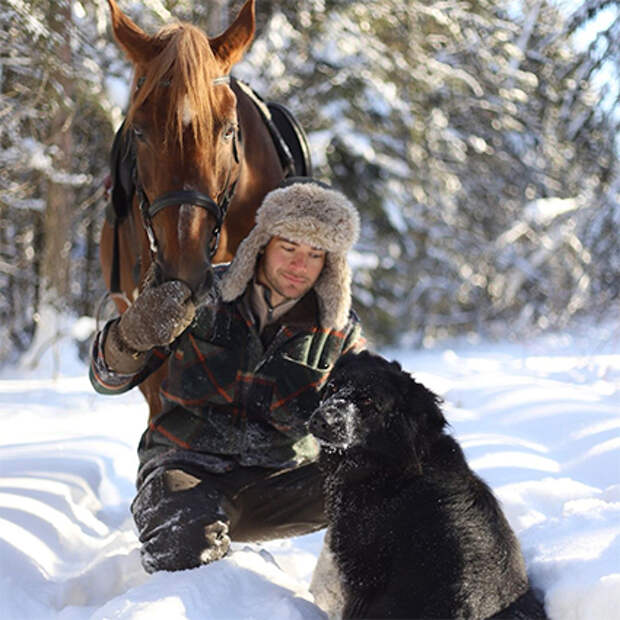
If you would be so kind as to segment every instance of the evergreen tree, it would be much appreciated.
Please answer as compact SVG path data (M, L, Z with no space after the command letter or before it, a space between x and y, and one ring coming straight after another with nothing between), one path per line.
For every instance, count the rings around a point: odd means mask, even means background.
M1 340L0 360L28 345L37 323L55 321L54 314L74 311L77 299L88 299L96 279L93 261L85 261L76 247L92 251L96 225L81 226L86 203L91 211L95 203L90 198L101 184L111 131L100 119L105 118L105 97L101 101L103 79L99 69L93 21L81 21L70 1L57 2L9 0L0 20L0 30L4 51L0 88L3 115L0 130L0 218L7 224L0 242L0 277L2 284L0 296ZM82 309L92 312L93 304L82 304ZM89 237L78 239L79 232L88 231ZM91 32L80 31L85 24Z
M603 196L610 196L615 131L610 118L597 114L597 102L590 78L577 82L573 74L586 61L571 44L571 27L555 7L541 0L515 8L514 3L446 1L440 5L394 0L382 2L329 3L319 2L285 3L273 17L250 61L255 74L263 67L264 87L273 98L285 99L309 129L319 172L340 187L360 206L363 216L362 254L356 274L356 299L367 327L378 342L392 341L405 332L416 344L443 334L505 329L505 325L527 327L565 322L584 305L582 291L591 266L575 223L582 215L584 205L600 205ZM526 207L547 198L574 199L581 207L563 220L530 223L516 239L518 248L506 243L518 232L513 225L526 219ZM575 131L580 118L597 120L597 124L582 124L581 139ZM535 266L527 265L538 249ZM563 232L548 231L556 224ZM560 241L545 245L552 236Z
M471 332L504 335L563 325L581 313L606 312L620 300L618 125L620 19L617 4L607 0L586 0L571 10L551 0L524 0L520 2L391 0L348 1L338 0L262 0L257 5L257 37L246 60L234 70L264 97L286 104L309 133L316 175L343 190L363 212L362 237L354 256L356 305L375 344L402 341L418 345L445 335ZM111 38L106 0L0 0L0 204L0 361L29 346L44 300L62 311L91 315L103 288L97 248L104 207L103 188L112 137L124 114L131 70ZM195 22L212 36L221 33L244 0L195 3L190 0L143 0L122 6L149 32L174 18Z

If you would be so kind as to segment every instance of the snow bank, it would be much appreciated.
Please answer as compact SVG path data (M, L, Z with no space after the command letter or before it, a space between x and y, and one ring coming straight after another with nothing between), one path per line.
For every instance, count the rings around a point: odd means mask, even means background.
M116 398L96 395L87 381L86 370L66 343L58 343L54 365L7 369L0 376L0 421L3 431L0 443L0 614L3 619L58 618L64 619L241 618L272 619L324 618L324 614L314 605L307 588L322 542L322 533L263 545L234 545L234 554L215 564L186 572L148 575L140 567L138 542L129 512L137 463L136 446L148 413L139 391ZM620 445L619 436L620 327L608 327L551 337L520 345L456 344L449 349L422 352L384 351L445 399L445 412L473 467L492 485L520 539L533 585L542 592L550 618L561 620L620 619Z

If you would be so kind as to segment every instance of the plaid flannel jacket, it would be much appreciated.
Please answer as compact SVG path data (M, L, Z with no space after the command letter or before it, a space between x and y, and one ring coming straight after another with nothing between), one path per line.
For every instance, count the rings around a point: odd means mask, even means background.
M311 291L288 312L259 336L245 295L231 303L223 303L215 310L202 309L188 329L169 347L152 351L145 368L134 375L121 375L108 368L102 354L102 346L109 324L96 336L91 357L90 377L95 390L104 394L123 393L137 385L163 363L168 363L168 373L160 392L163 404L163 412L150 423L141 440L139 450L141 467L149 469L159 464L193 462L215 472L228 470L237 465L281 468L293 466L316 458L318 451L316 443L306 430L305 423L318 403L318 394L336 360L347 351L362 349L365 345L359 321L353 313L342 331L322 329L318 322L318 306L315 292Z

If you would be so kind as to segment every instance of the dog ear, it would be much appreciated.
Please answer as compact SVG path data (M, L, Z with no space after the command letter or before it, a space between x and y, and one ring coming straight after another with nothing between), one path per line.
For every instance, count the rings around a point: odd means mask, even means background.
M424 405L423 408L424 414L423 418L428 430L436 434L441 433L448 423L440 407L442 399L424 385L417 382L412 378L413 385L411 386L411 390L416 392L421 401Z
M397 373L399 373L404 372L399 362L395 360L389 362L389 366Z
M406 372L402 372L400 376L401 383L400 388L402 409L404 419L403 428L409 448L406 471L410 475L418 475L422 473L423 463L433 444L448 424L440 408L441 398L416 380Z
M419 476L423 474L423 456L426 451L426 447L422 445L423 441L421 441L417 430L412 420L406 419L404 427L404 435L406 450L406 454L404 454L401 462L404 463L403 476L409 478Z

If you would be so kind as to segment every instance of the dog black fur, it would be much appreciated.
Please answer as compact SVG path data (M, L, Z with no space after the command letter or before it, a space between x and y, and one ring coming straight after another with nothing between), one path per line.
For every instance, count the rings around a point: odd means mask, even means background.
M444 430L447 424L437 396L402 370L399 364L367 352L346 355L336 364L325 387L321 404L309 421L309 429L321 443L320 465L325 475L325 499L330 531L330 547L340 574L344 596L343 618L485 618L545 619L544 609L531 590L519 544L489 487L469 468L459 444Z

